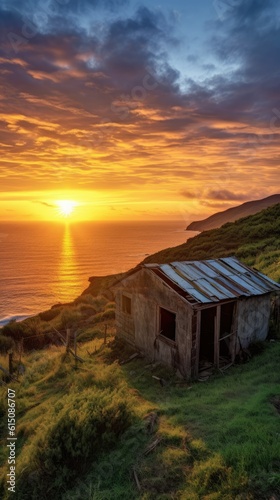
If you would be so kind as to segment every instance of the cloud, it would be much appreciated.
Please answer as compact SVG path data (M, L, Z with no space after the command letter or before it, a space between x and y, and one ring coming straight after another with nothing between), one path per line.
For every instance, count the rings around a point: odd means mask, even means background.
M186 190L182 190L180 194L185 198L190 199L196 198L197 197L197 193L194 191Z
M203 196L222 201L244 200L245 194L239 192L240 180L255 188L262 183L266 189L278 183L280 106L278 65L280 38L275 2L246 1L237 3L226 20L212 25L208 50L215 62L199 61L199 55L189 56L189 62L199 62L202 69L211 70L212 78L186 79L172 63L168 53L177 48L172 22L158 10L141 6L132 14L127 13L122 2L96 2L72 0L49 11L47 25L38 22L31 38L23 37L23 2L6 2L0 16L2 30L1 59L3 98L0 102L1 155L2 161L0 175L1 189L27 189L31 182L39 188L57 189L63 186L100 189L127 189L150 185L162 186L173 195L188 198ZM119 8L118 15L102 17L97 21L90 8ZM11 32L20 37L15 51L8 36ZM182 183L186 183L192 178L191 189L181 189ZM24 3L26 11L34 9L34 2Z
M56 206L57 205L53 204L47 202L41 201L33 201L33 203L41 204L42 205L52 208L56 208Z
M231 192L227 190L223 190L217 191L213 190L208 192L207 195L209 199L212 199L220 201L240 201L249 200L250 198L250 194L242 193L237 193Z
M217 190L210 190L205 189L198 191L187 190L183 190L179 193L185 198L188 199L202 199L205 203L213 204L206 201L207 200L226 201L230 202L231 201L241 201L248 200L253 197L252 193L237 192L233 192L225 189Z

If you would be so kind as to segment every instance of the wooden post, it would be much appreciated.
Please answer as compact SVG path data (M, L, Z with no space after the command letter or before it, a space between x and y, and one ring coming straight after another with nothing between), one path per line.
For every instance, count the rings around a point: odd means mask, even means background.
M70 330L71 329L67 328L66 333L66 352L69 352L70 344Z
M107 338L107 324L105 324L104 339L104 344L106 344Z
M220 348L219 350L220 345L219 341L220 335L220 329L221 311L221 307L219 304L216 309L215 324L214 343L214 363L216 367L219 367L219 358Z
M13 351L9 352L9 374L12 375L13 371Z

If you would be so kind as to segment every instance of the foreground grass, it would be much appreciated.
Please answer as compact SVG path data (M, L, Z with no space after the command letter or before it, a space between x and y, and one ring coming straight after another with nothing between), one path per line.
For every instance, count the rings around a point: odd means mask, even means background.
M207 382L190 384L180 381L164 367L149 365L142 359L119 367L117 359L128 357L128 352L103 345L102 335L95 339L79 347L80 354L85 360L76 371L71 357L66 357L63 349L55 347L25 356L24 362L27 369L19 384L11 384L17 394L17 493L12 496L17 499L58 498L64 500L92 499L99 500L206 499L268 499L280 493L280 464L279 415L272 403L273 398L279 397L279 367L280 343L267 344L266 350L245 365L232 367L223 375L217 374ZM5 482L7 454L5 447L6 430L2 427L3 448L1 458L3 486ZM5 412L6 389L2 389L1 412ZM154 428L150 433L149 420L157 416ZM163 377L166 383L162 386L152 375ZM155 448L147 454L147 447L156 442ZM2 498L8 498L2 489Z

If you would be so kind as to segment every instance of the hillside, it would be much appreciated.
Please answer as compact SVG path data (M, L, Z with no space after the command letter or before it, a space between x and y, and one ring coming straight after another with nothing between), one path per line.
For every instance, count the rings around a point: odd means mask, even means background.
M14 364L17 380L8 381L2 373L0 408L0 440L0 497L4 500L38 500L78 500L82 499L101 500L271 500L280 496L280 480L279 459L280 454L279 429L280 394L279 389L279 327L272 323L270 334L274 341L256 345L251 351L252 357L248 363L232 366L222 374L218 370L208 381L188 383L180 379L170 370L156 363L150 363L140 357L127 363L134 350L114 340L114 304L105 288L117 278L113 276L92 278L88 289L71 304L55 307L23 322L6 325L0 334L0 366L8 368L7 352L11 347L15 350ZM199 235L180 246L168 249L148 257L145 262L162 262L234 255L280 281L280 203L252 216ZM15 391L16 405L16 493L7 493L8 454L7 449L7 390ZM66 335L66 327L77 333L78 361L61 344L60 337ZM24 353L18 350L23 337Z
M277 204L253 215L239 220L233 223L228 223L217 229L206 231L190 239L185 243L176 247L166 249L161 251L146 258L142 263L165 263L174 261L191 260L199 260L203 259L224 257L234 255L249 266L255 267L260 271L268 275L280 283L280 204Z
M264 352L256 356L247 364L229 368L224 374L218 373L207 382L189 384L177 379L171 371L141 359L121 365L134 352L115 344L111 333L108 339L111 343L104 347L102 338L97 334L90 342L80 345L78 351L84 362L76 366L72 357L65 354L64 348L53 346L43 352L25 353L23 361L26 372L18 382L10 382L8 388L16 393L16 460L16 491L10 495L6 494L7 454L6 442L7 388L1 388L0 412L1 416L0 495L2 499L59 500L156 500L161 499L192 500L268 500L279 497L280 489L279 458L280 453L279 432L279 364L280 346L278 342L268 344ZM164 378L164 386L158 383L160 377ZM1 366L7 361L1 356Z
M256 214L258 212L275 204L280 203L280 194L276 194L260 200L256 200L244 203L240 205L226 210L221 212L216 213L207 218L203 220L197 221L192 222L187 228L187 230L200 231L200 232L217 228L228 222L234 222L240 218Z

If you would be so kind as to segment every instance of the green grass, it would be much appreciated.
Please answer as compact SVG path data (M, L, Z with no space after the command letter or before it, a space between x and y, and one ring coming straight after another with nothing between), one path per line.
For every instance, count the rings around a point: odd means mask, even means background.
M108 285L113 283L117 276L109 276L104 278L93 278L87 291L70 305L53 309L19 324L13 323L2 329L0 364L7 369L8 336L17 341L24 335L29 349L40 348L40 351L25 353L22 360L26 370L20 381L9 384L16 392L17 430L17 492L9 497L5 489L7 467L6 428L7 402L7 388L1 387L0 412L1 449L0 454L1 477L0 497L4 499L27 500L48 499L57 500L157 500L269 500L280 497L280 416L272 402L280 398L279 374L280 342L266 343L266 349L246 364L230 368L224 374L218 373L206 382L189 384L179 379L165 367L148 365L147 361L139 359L121 367L117 360L127 358L131 352L129 348L112 344L104 346L104 333L106 324L108 342L114 339L114 304L102 295ZM255 215L201 234L178 247L165 250L145 260L155 262L215 258L234 254L243 261L280 281L280 204ZM85 363L76 365L72 357L64 354L65 348L52 346L42 349L50 340L48 331L70 327L78 330L78 350ZM149 432L147 424L152 413L158 416L153 433ZM146 450L156 439L158 444L148 455ZM167 383L162 387L153 375L164 378ZM272 333L277 338L277 328L274 323ZM140 484L141 490L136 486L136 476ZM38 334L37 344L33 339Z
M54 347L25 356L24 361L27 371L19 384L10 384L17 392L17 493L12 497L16 499L58 498L63 500L94 499L150 500L155 499L267 499L280 494L280 447L279 432L280 416L272 403L273 398L280 396L279 381L280 343L266 343L266 349L248 363L230 368L223 375L218 373L206 382L189 384L176 378L166 367L147 365L146 360L138 360L119 367L117 360L129 356L130 350L111 346L103 346L103 338L96 338L89 343L80 345L79 352L86 361L75 370L74 359L66 357L63 349ZM146 416L155 411L159 417L152 434L148 433ZM161 440L153 451L145 456L145 450L157 437ZM6 453L3 445L2 455L2 485L6 470ZM165 378L167 384L162 387L157 380L151 378L153 374ZM5 391L2 387L1 412L5 414ZM134 470L139 480L141 491L136 488ZM5 428L1 444L5 445ZM2 490L2 498L6 498Z
M234 255L248 265L255 267L280 283L280 203L262 211L252 216L240 219L233 223L227 223L220 228L203 232L195 237L190 239L185 243L176 247L163 250L146 258L143 262L147 263L151 262L164 263L175 261L190 260L199 260L223 257Z

